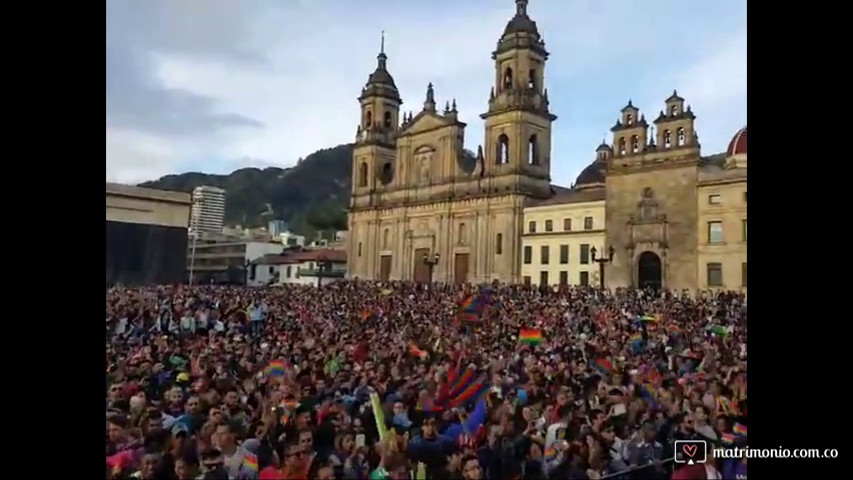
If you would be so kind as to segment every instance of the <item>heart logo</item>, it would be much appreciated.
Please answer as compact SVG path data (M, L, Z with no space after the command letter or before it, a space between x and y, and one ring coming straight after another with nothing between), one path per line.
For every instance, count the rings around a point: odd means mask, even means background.
M697 445L693 444L683 444L682 447L683 453L691 458L694 457L697 451Z

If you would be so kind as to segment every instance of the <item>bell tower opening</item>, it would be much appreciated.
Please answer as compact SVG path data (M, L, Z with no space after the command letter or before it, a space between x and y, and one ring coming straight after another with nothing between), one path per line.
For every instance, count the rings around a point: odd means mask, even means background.
M513 82L513 71L511 67L507 67L504 71L503 81L503 85L504 89L511 89Z
M539 165L537 138L536 134L532 134L528 140L528 165Z
M503 165L509 163L509 137L505 134L501 134L498 138L496 148L496 165Z

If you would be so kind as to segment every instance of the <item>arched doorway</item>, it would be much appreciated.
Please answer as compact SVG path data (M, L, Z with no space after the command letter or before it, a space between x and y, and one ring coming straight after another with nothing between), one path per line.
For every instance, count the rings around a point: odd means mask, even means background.
M638 288L650 288L658 290L662 287L662 263L660 257L656 254L650 251L646 251L640 254L638 261Z

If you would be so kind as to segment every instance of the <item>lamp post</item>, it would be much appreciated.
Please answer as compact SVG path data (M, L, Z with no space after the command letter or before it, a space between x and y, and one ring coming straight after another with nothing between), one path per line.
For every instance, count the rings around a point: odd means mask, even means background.
M615 251L614 247L610 246L608 250L608 256L604 257L596 258L597 249L593 246L590 251L593 262L598 263L599 267L599 280L600 288L604 290L605 284L605 267L604 269L606 263L611 263L614 257Z
M440 255L437 253L432 254L425 254L423 257L423 262L427 265L428 269L429 279L429 283L432 283L433 279L433 272L435 267L438 263L440 259Z
M318 289L322 287L322 279L327 268L329 268L330 264L325 255L320 255L317 260L317 285Z
M249 266L250 268L252 262L250 260L246 259L244 262L243 266L244 274L244 287L248 286L249 276Z

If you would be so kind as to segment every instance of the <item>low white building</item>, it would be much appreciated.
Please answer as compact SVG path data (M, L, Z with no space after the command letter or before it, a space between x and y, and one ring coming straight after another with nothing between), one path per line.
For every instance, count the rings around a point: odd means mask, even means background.
M281 242L283 246L288 247L296 246L303 247L305 246L305 238L303 235L299 235L289 231L279 233L278 237Z
M316 286L329 284L344 278L346 270L346 254L344 250L319 249L289 252L279 255L266 255L253 262L254 276L250 278L250 285L260 286L267 285L299 284Z
M245 283L247 276L251 282L250 262L268 254L281 253L284 249L280 243L248 241L229 239L208 239L203 237L199 239L190 239L187 254L187 270L194 284L221 283Z

